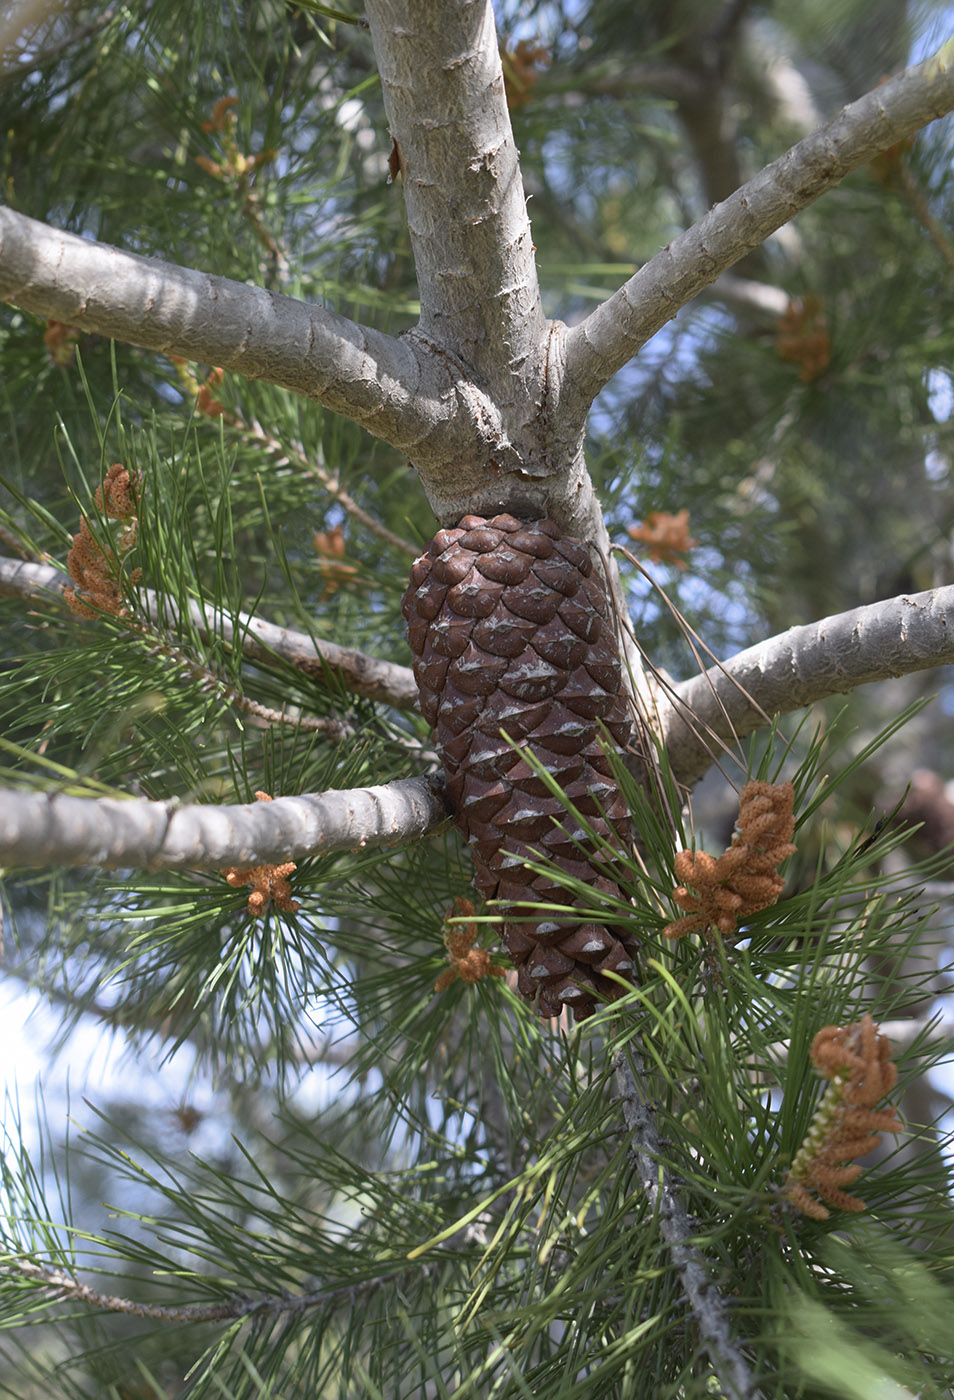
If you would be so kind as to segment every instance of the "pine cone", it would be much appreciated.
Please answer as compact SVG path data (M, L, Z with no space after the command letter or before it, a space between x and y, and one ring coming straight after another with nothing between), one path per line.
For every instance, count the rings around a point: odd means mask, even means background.
M467 515L457 528L439 531L413 568L403 605L423 714L433 729L447 777L448 793L474 858L477 886L486 898L585 907L588 901L525 866L533 850L541 851L593 890L619 896L618 886L586 837L519 751L532 751L596 832L621 852L630 842L629 816L599 741L599 721L621 748L630 738L629 703L622 692L617 643L606 592L584 543L562 535L549 519L524 524L506 513L489 520ZM594 1013L598 1002L620 996L620 986L602 973L632 974L635 949L630 939L602 924L544 915L503 925L503 940L518 973L518 989L543 1017L558 1016L569 1005L578 1021Z

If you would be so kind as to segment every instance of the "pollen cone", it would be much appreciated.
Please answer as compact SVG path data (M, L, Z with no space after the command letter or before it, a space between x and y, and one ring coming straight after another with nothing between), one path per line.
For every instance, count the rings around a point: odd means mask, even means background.
M526 523L505 514L489 519L467 515L456 529L440 530L414 565L403 605L423 712L432 729L445 769L450 798L473 855L477 886L486 899L584 907L590 902L526 866L532 852L542 852L595 892L620 896L611 867L525 759L527 750L538 759L594 830L620 853L630 845L629 816L599 741L600 722L620 749L629 742L630 723L608 597L584 544L565 535L549 520ZM518 989L543 1017L555 1017L569 1006L578 1021L592 1014L600 1002L618 997L622 988L605 973L631 978L636 950L630 936L603 923L543 912L529 919L517 911L503 929L503 940L518 973Z

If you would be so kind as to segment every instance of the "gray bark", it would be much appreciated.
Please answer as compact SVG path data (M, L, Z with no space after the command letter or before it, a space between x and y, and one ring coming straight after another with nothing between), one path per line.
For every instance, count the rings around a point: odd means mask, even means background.
M104 868L205 869L285 863L312 855L390 846L426 835L450 816L440 782L417 777L366 788L276 798L270 802L224 806L66 796L61 793L0 789L0 865L49 867L90 865Z
M674 687L660 725L676 779L690 788L718 755L721 745L730 745L761 727L770 716L785 713L872 682L954 663L954 585L857 608L804 626L793 627Z
M528 405L538 391L546 349L546 323L541 302L518 154L513 136L490 0L440 6L440 23L435 24L433 0L368 0L367 8L391 131L400 151L405 201L421 304L420 333L458 358L487 389L507 422L512 409L521 428Z
M491 2L436 4L434 0L368 0L367 7L391 130L401 152L405 201L421 300L421 321L410 337L418 347L451 367L459 396L480 423L483 403L494 407L483 432L440 461L412 454L434 512L442 524L454 524L467 512L491 515L503 509L528 519L548 514L569 531L592 540L605 552L608 542L582 454L582 423L574 423L568 436L562 430L554 391L558 383L563 325L546 321L540 299L530 223L506 99Z
M329 310L260 288L127 252L56 229L0 206L0 299L76 327L165 354L174 354L301 392L364 426L369 432L410 453L438 430L452 413L450 377L432 357L420 357L412 344L355 323Z

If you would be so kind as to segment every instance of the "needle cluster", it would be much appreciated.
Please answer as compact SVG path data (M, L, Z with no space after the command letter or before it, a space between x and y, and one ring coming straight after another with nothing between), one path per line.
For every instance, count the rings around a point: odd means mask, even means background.
M794 832L794 790L791 783L774 784L752 781L741 790L738 820L731 844L719 858L702 851L682 850L675 855L674 872L681 883L673 891L673 900L686 915L664 926L664 936L675 939L699 931L711 937L714 930L724 938L735 934L739 921L777 902L785 883L778 871L780 864L797 850L791 839Z

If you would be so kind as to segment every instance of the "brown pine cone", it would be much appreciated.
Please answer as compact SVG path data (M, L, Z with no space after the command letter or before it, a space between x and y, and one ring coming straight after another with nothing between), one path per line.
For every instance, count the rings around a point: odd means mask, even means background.
M467 515L456 529L440 530L414 565L403 605L423 712L433 731L446 772L448 792L475 861L477 886L486 898L586 908L587 901L525 865L534 850L543 852L592 889L619 897L619 888L582 831L520 753L526 748L543 764L595 831L620 851L631 841L629 816L599 742L599 721L622 749L631 737L628 701L622 691L617 642L604 584L594 570L588 549L547 520L525 523L503 513L489 520ZM594 1013L599 1001L619 997L619 984L601 974L633 975L635 948L630 938L600 923L544 914L505 924L502 937L517 970L519 991L545 1017L557 1016L569 1005L578 1021Z

